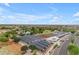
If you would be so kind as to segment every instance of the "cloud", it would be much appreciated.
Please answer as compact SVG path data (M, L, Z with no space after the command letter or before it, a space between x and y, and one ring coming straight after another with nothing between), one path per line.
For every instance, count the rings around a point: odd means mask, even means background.
M4 3L5 6L10 7L10 4L8 3Z
M64 20L60 18L64 18L62 17L64 16L56 15L54 16L50 19L49 24L57 24L62 23L60 22Z
M77 12L72 16L76 17L79 17L79 12Z
M75 23L77 23L75 24L79 23L79 12L75 12L77 13L73 14L73 20L70 22Z
M10 3L0 3L0 5L3 5L7 7L10 7Z
M55 16L52 18L55 20L59 19L59 17Z
M15 13L15 14L11 16L12 15L8 16L8 17L13 19L14 17L16 21L17 19L23 21L30 21L28 22L36 21L43 20L51 18L51 15L35 15L27 14L19 13Z
M49 7L51 10L56 12L57 10L58 12L58 9L54 7Z
M35 23L39 24L39 23L41 24L48 23L46 24L50 23L54 23L58 22L61 17L62 16L50 14L43 14L39 15L33 14L26 14L22 13L12 12L9 10L2 8L0 8L1 11L0 12L1 13L0 16L0 23L7 24L5 23L10 24L37 24ZM5 14L4 15L4 13L5 13Z

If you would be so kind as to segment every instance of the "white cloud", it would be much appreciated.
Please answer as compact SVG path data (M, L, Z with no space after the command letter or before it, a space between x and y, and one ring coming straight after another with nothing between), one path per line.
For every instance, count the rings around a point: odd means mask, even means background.
M77 12L72 16L76 17L79 17L79 12Z
M51 10L56 12L57 10L58 12L58 9L54 7L49 7Z
M44 15L32 15L19 13L17 13L10 15L6 15L2 16L1 20L2 19L8 21L10 23L17 23L15 22L19 23L23 23L27 24L35 22L37 22L41 21L42 24L43 22L47 20L45 19L49 19L47 21L51 23L54 22L59 21L60 16L59 18L59 16L55 16L50 14Z
M61 17L62 19L62 16L54 16L50 19L49 24L56 24L60 22L61 21L62 21Z
M1 13L0 16L0 21L1 19L0 23L4 23L17 24L15 23L20 24L31 24L29 23L33 24L37 23L41 23L41 24L46 22L46 21L50 23L54 22L58 22L60 20L58 19L62 17L58 15L49 14L45 14L41 15L30 14L18 13L12 12L2 8L3 9L0 9L1 10L0 13ZM2 13L2 11L3 11L3 12ZM4 13L5 13L5 14L4 15ZM9 13L10 13L10 14L9 15Z
M18 13L13 15L17 20L18 18L21 19L31 21L37 21L41 19L45 19L50 18L51 15L36 15L26 14Z
M4 3L5 6L10 7L10 4L8 3Z
M59 17L55 16L52 18L55 20L59 19Z
M79 23L79 12L76 12L73 16L73 21L72 19L71 23Z

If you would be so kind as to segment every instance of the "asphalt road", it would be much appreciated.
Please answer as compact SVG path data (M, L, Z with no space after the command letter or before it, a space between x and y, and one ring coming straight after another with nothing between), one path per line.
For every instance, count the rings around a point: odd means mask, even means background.
M55 55L67 55L67 47L70 42L70 40L65 40L61 45L59 48L55 49L54 54Z
M76 37L75 42L75 43L79 48L79 37Z
M60 47L55 49L53 55L67 55L67 47L71 40L66 40L62 43L61 43ZM79 36L76 36L75 38L75 42L74 42L79 48Z
M67 55L67 48L70 42L70 40L66 40L62 46L61 47L60 52L59 50L59 55Z

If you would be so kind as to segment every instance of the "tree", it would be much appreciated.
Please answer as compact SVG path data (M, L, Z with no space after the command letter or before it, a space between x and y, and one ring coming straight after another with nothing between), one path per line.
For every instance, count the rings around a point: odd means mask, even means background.
M65 32L69 32L74 33L77 31L74 29L73 29L66 28L62 30Z
M74 44L71 44L71 42L68 46L68 48L67 48L69 51L74 48Z
M42 34L44 30L41 26L39 29L40 34L41 32Z
M56 44L53 48L55 49L58 45Z
M44 29L43 34L47 34L51 33L51 30L45 30Z
M71 39L71 43L74 43L74 39Z
M36 52L38 51L34 50L33 53L33 55L36 55Z
M8 41L8 38L6 37L0 37L0 41L4 42Z
M0 40L1 42L5 42L8 41L8 37L5 36L4 33L0 35Z
M0 40L1 42L5 42L8 41L8 38L4 36L0 36Z
M21 32L19 35L22 36L26 35L25 34Z
M26 45L21 47L21 51L25 51L29 49L28 48Z
M31 45L28 47L32 50L36 50L38 48L36 47L37 46Z
M32 30L32 34L36 34L39 33L39 28L36 28L32 27L31 32Z
M76 34L74 35L79 36L79 30L74 33Z
M28 51L28 47L26 45L21 47L22 54L25 54L26 52L27 49Z
M3 35L6 37L10 37L10 32L5 32Z
M68 49L69 54L74 55L78 55L79 53L79 49L75 44L71 43L72 44L69 44L67 49Z
M8 32L10 32L10 34L17 34L16 30L12 30Z
M74 43L75 39L75 36L73 35L70 37L71 43Z
M15 36L17 35L13 35L12 38L14 42L18 43L21 39L18 37Z

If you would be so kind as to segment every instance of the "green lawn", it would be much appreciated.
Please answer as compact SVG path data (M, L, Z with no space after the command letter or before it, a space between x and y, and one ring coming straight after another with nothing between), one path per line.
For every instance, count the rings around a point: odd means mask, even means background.
M77 47L74 43L70 43L68 47L68 51L70 55L79 55L79 47Z

